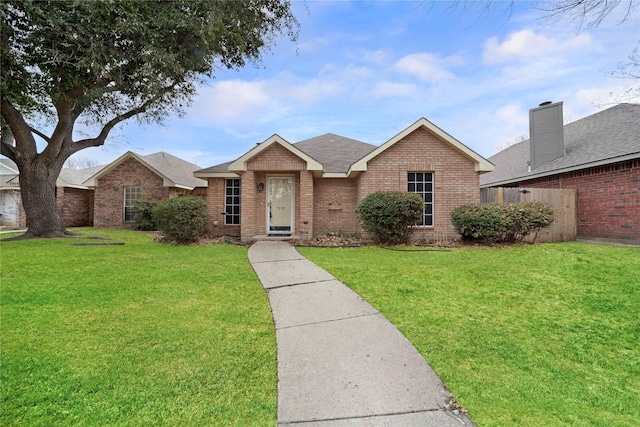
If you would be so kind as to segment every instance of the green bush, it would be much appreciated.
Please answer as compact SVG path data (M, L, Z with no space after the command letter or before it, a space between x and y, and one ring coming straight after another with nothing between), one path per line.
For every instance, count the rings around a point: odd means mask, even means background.
M153 231L157 229L153 217L153 211L160 202L160 201L156 199L143 197L136 202L135 207L136 213L134 217L134 222L133 229L139 231Z
M375 242L385 244L399 244L408 242L412 226L419 222L424 211L424 201L418 194L405 192L381 191L369 195L358 204L355 211L366 231L372 234Z
M521 241L528 235L532 233L537 233L544 228L552 224L556 215L552 206L546 203L538 202L522 202L501 204L492 203L484 204L467 204L454 209L451 214L452 222L457 232L462 236L463 240L473 240L487 242L503 242L507 243Z
M167 240L181 244L195 242L206 233L206 226L208 221L207 206L205 201L201 197L187 196L179 196L167 200L159 204L153 211L153 219L159 230Z

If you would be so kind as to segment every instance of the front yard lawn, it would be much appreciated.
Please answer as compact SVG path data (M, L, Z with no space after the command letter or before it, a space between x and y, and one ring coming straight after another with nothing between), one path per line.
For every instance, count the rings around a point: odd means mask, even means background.
M246 257L246 248L230 245L175 246L153 243L151 235L124 230L82 229L82 234L103 236L125 242L125 246L69 246L83 239L30 240L0 243L1 259L0 291L1 357L0 380L0 425L101 425L274 425L276 414L276 364L275 333L266 296Z
M344 282L382 312L419 350L479 426L640 426L640 249L576 243L564 243L495 248L461 248L450 251L395 251L374 247L350 249L299 248L300 252Z

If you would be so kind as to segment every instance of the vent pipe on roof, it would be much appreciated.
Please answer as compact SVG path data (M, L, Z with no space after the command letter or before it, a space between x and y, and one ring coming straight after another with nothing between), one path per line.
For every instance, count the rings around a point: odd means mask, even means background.
M565 152L564 147L563 124L563 102L553 103L548 101L541 104L539 107L531 109L529 113L530 125L530 168L533 170L551 161L564 156Z

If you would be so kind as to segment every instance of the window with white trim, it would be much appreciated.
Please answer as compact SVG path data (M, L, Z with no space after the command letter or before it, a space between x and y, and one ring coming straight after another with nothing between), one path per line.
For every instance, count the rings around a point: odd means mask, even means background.
M225 188L225 224L232 225L240 225L241 200L241 179L226 179Z
M433 183L433 172L408 172L408 192L419 194L424 199L424 209L422 219L415 225L422 226L433 226L433 198L434 194Z
M135 206L137 202L141 197L140 192L140 186L124 186L124 222L131 222L135 220L136 211Z

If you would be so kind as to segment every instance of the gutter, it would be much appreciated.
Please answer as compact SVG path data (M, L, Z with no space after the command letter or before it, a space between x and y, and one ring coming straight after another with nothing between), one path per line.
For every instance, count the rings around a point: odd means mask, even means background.
M519 177L507 179L501 181L497 181L480 185L480 188L498 187L507 184L512 184L520 182L544 177L554 175L586 169L593 167L602 166L624 161L633 160L640 158L640 152L618 157L606 159L594 162L572 166L528 175L524 175Z

